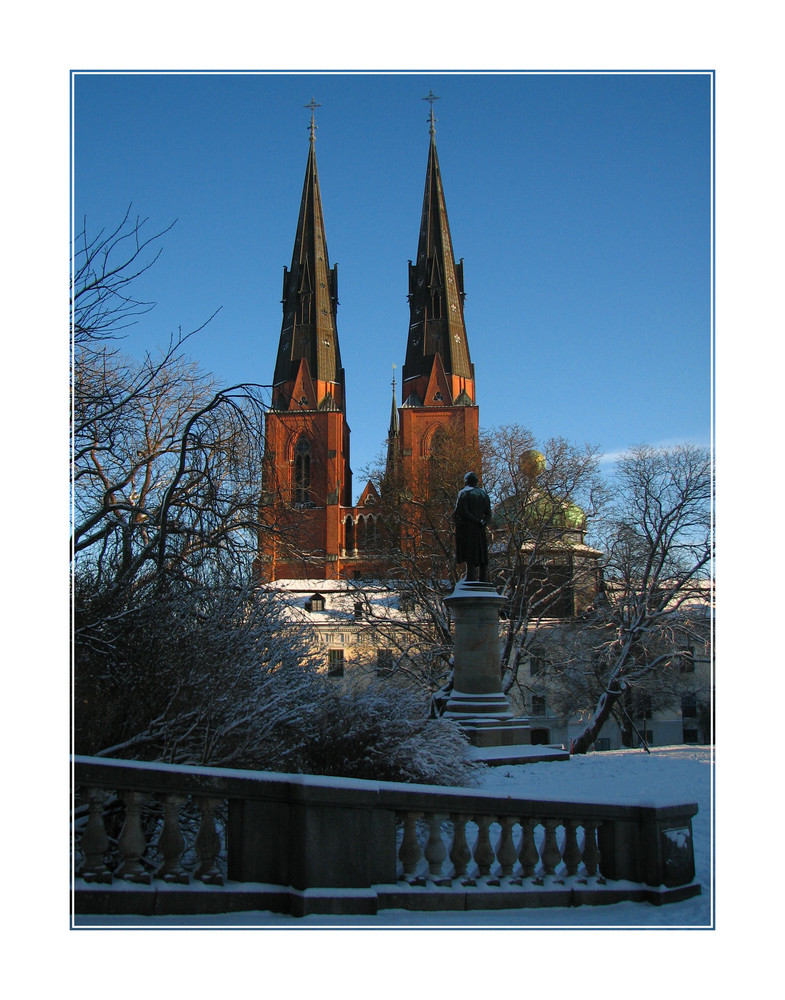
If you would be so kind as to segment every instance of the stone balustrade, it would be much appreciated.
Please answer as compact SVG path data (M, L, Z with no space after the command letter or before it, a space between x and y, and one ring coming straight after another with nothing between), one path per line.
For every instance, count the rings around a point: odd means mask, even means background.
M375 913L384 909L502 909L527 906L568 906L633 900L660 903L680 900L701 892L695 880L691 820L698 808L693 804L640 805L530 800L465 789L77 757L73 764L78 807L74 905L76 913L184 913L268 910L290 913Z

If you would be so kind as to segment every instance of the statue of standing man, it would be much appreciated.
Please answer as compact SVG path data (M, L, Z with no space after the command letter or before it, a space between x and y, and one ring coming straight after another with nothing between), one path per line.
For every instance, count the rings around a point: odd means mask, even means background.
M486 525L491 517L491 508L489 496L479 485L478 476L473 472L469 472L464 477L465 485L458 495L453 514L455 523L456 553L457 562L466 564L465 580L488 582L488 547Z

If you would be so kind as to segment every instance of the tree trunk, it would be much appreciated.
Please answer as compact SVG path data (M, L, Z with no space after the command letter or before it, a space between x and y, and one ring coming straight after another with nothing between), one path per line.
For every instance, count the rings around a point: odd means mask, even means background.
M572 743L572 754L583 754L587 752L596 740L604 724L610 716L613 707L621 696L621 692L605 692L600 698L590 721L581 734Z

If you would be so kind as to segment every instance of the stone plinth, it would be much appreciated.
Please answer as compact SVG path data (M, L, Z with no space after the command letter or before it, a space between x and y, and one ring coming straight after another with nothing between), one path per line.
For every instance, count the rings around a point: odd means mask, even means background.
M460 580L451 595L445 599L455 622L454 645L454 672L453 689L443 714L459 723L475 749L473 757L488 763L500 763L499 754L493 752L500 747L510 748L510 752L503 755L503 763L510 763L517 759L515 747L531 747L530 727L522 720L514 718L506 697L501 690L499 636L499 610L505 603L490 583ZM520 754L521 762L530 759L530 752Z

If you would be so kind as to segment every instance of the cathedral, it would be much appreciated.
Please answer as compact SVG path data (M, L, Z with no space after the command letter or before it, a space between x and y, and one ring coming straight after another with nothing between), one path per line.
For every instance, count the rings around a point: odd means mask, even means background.
M311 101L310 141L291 264L283 274L283 318L274 371L271 406L266 421L260 540L256 567L258 578L266 582L284 579L351 580L378 573L382 514L379 488L369 481L354 506L345 384L337 327L338 286L337 265L330 267L316 158L314 106ZM431 460L445 449L473 454L478 452L479 417L474 376L464 318L463 260L455 261L435 138L434 95L430 93L430 136L416 260L409 262L409 325L402 376L402 406L397 405L395 380L388 437L386 481L395 480L408 495L418 495Z

